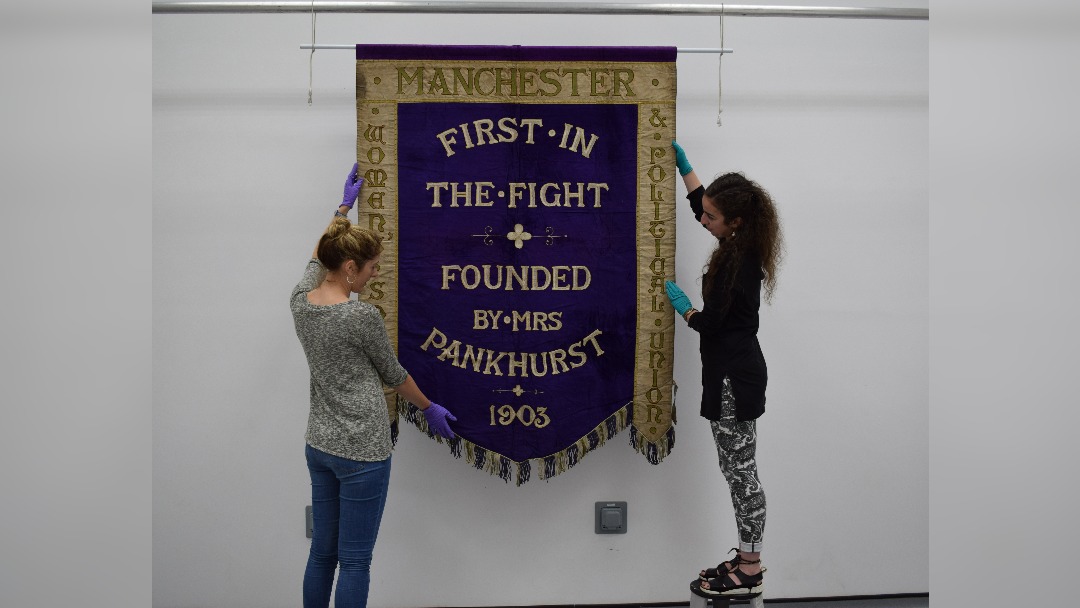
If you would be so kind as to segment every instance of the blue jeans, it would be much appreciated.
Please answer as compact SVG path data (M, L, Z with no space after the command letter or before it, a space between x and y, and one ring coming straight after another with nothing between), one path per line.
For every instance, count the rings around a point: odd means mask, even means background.
M335 597L335 608L366 608L370 582L370 564L387 496L391 459L374 462L359 462L331 455L306 445L305 450L312 486L313 535L303 583L303 608L328 608L336 569L340 566Z

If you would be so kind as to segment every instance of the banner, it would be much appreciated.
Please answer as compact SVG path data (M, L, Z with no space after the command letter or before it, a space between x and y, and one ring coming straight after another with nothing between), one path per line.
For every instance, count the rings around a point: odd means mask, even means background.
M567 47L356 45L357 157L365 184L358 207L359 222L384 238L380 274L363 297L381 310L400 361L427 395L457 415L450 452L473 466L522 485L534 475L544 480L572 468L582 457L630 426L630 444L655 465L674 447L672 356L674 316L662 284L674 274L675 232L675 49L671 47ZM396 433L398 414L426 432L426 423L416 407L388 392L388 405Z

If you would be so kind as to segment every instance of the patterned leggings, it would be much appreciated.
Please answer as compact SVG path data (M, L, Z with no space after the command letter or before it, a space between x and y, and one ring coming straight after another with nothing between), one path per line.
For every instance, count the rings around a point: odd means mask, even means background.
M725 378L723 384L721 421L711 421L711 427L719 458L719 464L729 486L740 542L739 550L745 552L761 552L766 511L765 495L758 477L755 455L756 449L756 420L736 422L734 400L729 379Z

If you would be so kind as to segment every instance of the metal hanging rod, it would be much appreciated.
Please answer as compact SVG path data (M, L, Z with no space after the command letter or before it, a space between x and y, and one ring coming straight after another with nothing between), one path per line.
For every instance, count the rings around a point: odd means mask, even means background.
M929 8L904 8L818 7L719 4L680 4L668 3L640 4L584 2L492 2L447 0L438 2L415 0L384 1L344 0L299 0L271 2L182 1L157 0L152 3L152 13L157 14L208 13L457 13L484 14L585 14L608 15L696 15L762 17L798 17L915 20L929 20Z
M299 48L303 50L356 50L356 44L308 44L301 44ZM680 47L676 49L678 53L702 53L731 54L735 50L726 48L688 48Z

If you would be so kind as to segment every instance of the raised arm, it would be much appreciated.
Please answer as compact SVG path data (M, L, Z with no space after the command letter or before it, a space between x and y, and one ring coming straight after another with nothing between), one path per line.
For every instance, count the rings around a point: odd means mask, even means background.
M694 214L696 220L700 222L703 212L703 205L702 200L705 189L703 185L690 165L685 152L679 144L673 140L671 145L675 151L677 168L682 176L687 190L687 198L690 202L691 209Z
M334 217L331 221L338 217L347 217L347 213L353 208L363 184L363 178L359 178L357 174L359 164L355 162L347 177L344 185L343 200L335 211ZM311 257L316 259L318 248L318 240Z
M676 154L676 164L679 172L682 177L688 193L692 192L702 185L701 181L696 175L688 160L685 152L681 146L673 139L672 144Z
M687 189L688 196L691 200L691 207L696 217L700 219L700 200L695 206L695 198L689 195L702 187L702 183L691 166L683 149L674 139L671 144L676 154L676 165ZM666 292L676 312L688 321L698 310L693 307L691 302L684 292L673 281L665 281Z

